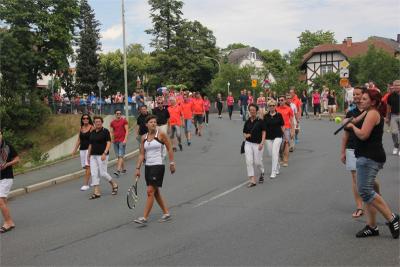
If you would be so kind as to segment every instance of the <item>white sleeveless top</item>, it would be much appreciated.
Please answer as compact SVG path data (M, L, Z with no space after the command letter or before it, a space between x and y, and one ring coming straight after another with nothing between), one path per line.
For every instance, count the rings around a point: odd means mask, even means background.
M149 142L147 139L148 137L148 132L145 136L144 144L145 156L145 165L148 166L159 165L163 165L164 163L164 159L166 155L165 149L165 145L158 139L158 135L159 131L157 130L156 134L154 138L154 139Z

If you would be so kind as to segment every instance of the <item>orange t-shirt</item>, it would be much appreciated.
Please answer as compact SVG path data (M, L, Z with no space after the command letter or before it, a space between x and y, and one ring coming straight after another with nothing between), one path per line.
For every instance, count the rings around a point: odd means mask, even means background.
M187 120L188 119L192 119L193 113L193 104L194 103L190 102L185 103L185 102L181 104L183 116L183 118Z
M170 116L169 121L171 126L178 125L176 126L181 126L182 122L181 123L182 109L180 106L176 105L174 106L170 106L168 107L168 111Z
M178 95L177 97L176 95L176 102L178 105L182 105L184 103L184 99L182 95Z
M285 105L283 106L278 106L276 107L276 111L282 115L284 122L284 128L288 129L291 128L291 119L294 115L292 110L289 106Z
M193 106L193 114L198 115L203 115L204 113L204 103L203 99L192 98L194 99L192 100Z
M292 102L296 105L298 113L300 112L301 114L301 110L302 102L298 97L296 94L292 99Z

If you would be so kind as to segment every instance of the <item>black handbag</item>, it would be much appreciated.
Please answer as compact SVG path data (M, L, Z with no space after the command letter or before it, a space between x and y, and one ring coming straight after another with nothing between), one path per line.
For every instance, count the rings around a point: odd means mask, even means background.
M243 141L241 145L241 148L240 153L243 154L245 153L245 141Z

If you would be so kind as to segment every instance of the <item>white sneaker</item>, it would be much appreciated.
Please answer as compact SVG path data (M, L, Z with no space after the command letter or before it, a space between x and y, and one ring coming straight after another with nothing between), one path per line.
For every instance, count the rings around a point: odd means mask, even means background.
M163 214L159 221L160 222L165 222L171 220L171 215L169 214Z
M279 170L275 171L276 176L277 175L281 174L280 173Z
M272 179L276 178L276 174L274 171L272 174L271 172L270 178Z
M134 222L138 224L145 225L147 223L147 219L143 217L139 217L139 218L134 220Z
M81 191L85 191L89 189L91 187L88 185L83 185L80 189Z
M394 148L393 151L393 155L397 155L399 153L399 149L398 148Z

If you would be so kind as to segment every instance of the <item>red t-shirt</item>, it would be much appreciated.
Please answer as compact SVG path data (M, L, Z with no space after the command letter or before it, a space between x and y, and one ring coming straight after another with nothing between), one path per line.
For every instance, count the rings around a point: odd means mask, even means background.
M234 97L232 96L228 96L226 102L227 100L227 106L233 106L234 104Z
M113 130L114 140L114 142L123 142L126 134L125 125L128 125L128 121L124 118L120 118L119 120L115 119L111 122L110 126Z
M248 96L248 99L247 104L250 105L251 103L255 103L254 102L253 96L249 95L251 96Z
M205 110L204 109L204 103L203 99L192 98L194 99L192 100L193 106L193 114L198 115L203 115Z
M204 100L204 109L205 111L209 111L210 109L210 107L211 105L209 100Z
M301 110L302 102L298 97L296 94L292 99L292 102L296 105L298 113L300 112L301 114Z
M285 105L283 106L278 106L276 107L276 111L282 115L284 122L284 128L289 129L291 128L291 120L293 116L294 116L293 111L289 106Z
M181 123L182 109L180 106L176 105L174 106L170 106L168 107L168 111L170 116L169 121L171 126L178 125L176 126L181 126L182 122Z
M178 95L177 97L176 95L176 102L178 105L182 105L184 103L184 99L182 95Z
M185 102L181 104L183 116L183 118L187 120L188 119L192 119L193 115L193 110L192 112L193 106L192 102L189 102L185 103Z

